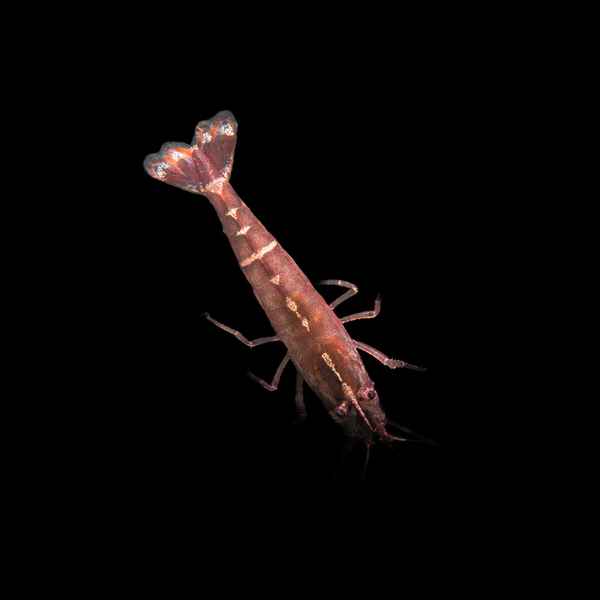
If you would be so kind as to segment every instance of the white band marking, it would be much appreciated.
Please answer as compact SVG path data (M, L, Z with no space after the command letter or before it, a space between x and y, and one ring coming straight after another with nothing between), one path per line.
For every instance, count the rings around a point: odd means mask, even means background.
M205 187L206 191L217 194L221 194L223 186L227 180L222 177L221 178L217 178L213 180Z
M322 356L323 359L329 368L333 371L340 381L341 382L342 382L342 378L338 371L336 370L335 366L328 353L323 353Z
M301 319L301 323L310 333L309 323L307 318L303 318L301 314L299 313L297 304L290 297L286 297L286 304L289 309L294 312L299 319Z
M250 256L243 260L240 264L241 267L245 267L251 264L257 260L262 260L263 256L274 249L277 245L277 241L273 239L273 241L262 248L258 251L254 253Z

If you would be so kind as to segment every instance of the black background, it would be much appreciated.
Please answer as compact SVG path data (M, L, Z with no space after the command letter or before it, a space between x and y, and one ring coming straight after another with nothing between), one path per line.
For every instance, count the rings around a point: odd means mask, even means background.
M80 517L82 544L97 543L106 571L170 597L214 582L229 590L238 577L252 590L283 576L296 587L321 574L351 584L415 584L422 590L498 589L529 569L528 550L540 541L538 453L528 441L533 413L529 385L516 382L526 344L515 342L513 320L521 276L512 269L511 253L521 234L517 215L525 194L514 182L522 164L513 145L516 104L522 102L528 82L522 71L506 72L506 54L485 44L485 32L465 38L438 22L437 30L384 27L386 33L373 45L348 32L339 42L328 42L326 30L300 35L297 47L284 45L285 36L246 38L238 45L215 24L215 38L207 41L206 23L184 41L176 36L185 24L158 21L128 45L102 80L91 87L104 107L96 115L87 174L101 195L78 213L78 237L87 244L81 339L93 340L94 358L86 361L80 393L87 400L68 415L85 449L67 460L66 476L78 490L70 505ZM375 446L361 486L364 448L354 447L328 493L345 444L344 436L309 390L305 391L308 418L301 428L290 427L295 419L293 367L286 368L277 392L269 393L244 375L247 368L269 381L286 351L280 344L250 349L200 317L204 311L252 339L272 332L238 265L211 206L205 199L156 182L143 171L143 159L167 141L191 142L196 123L222 110L231 110L240 124L231 184L312 281L334 277L354 282L361 292L336 309L340 316L372 308L377 292L382 294L382 311L376 319L348 324L351 335L391 356L428 368L425 373L388 369L367 355L364 360L390 418L438 442L438 446L396 443L396 453ZM322 292L331 301L342 291L327 287Z

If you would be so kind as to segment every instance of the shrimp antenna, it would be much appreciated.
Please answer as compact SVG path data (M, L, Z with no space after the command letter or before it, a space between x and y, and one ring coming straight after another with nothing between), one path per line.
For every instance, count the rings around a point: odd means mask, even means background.
M366 452L364 465L361 474L357 488L355 493L355 497L358 497L358 495L362 487L362 485L366 472L369 461L370 455L370 451L371 445L367 445L366 448Z
M400 430L409 435L414 436L414 438L410 438L395 436L388 433L388 437L394 440L400 441L415 442L421 442L430 444L434 446L440 446L437 442L417 433L406 427L388 419L386 419L386 423Z
M341 472L347 461L350 453L354 447L355 443L355 439L347 438L340 454L337 466L333 475L330 479L328 484L324 492L321 497L318 511L321 512L329 497L334 487L340 476Z

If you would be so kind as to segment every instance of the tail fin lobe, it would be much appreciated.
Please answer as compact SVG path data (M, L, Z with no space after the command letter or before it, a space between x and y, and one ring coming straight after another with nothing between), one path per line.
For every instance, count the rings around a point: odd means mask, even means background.
M147 156L144 162L145 169L150 176L190 192L204 194L210 184L217 179L223 178L228 180L231 172L237 135L237 123L232 113L228 111L222 111L209 120L200 122L197 126L194 138L191 145L172 143L164 143L159 152Z

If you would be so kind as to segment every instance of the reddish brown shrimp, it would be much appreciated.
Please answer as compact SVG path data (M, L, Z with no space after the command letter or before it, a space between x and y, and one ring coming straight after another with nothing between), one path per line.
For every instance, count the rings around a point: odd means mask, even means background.
M221 324L205 313L206 318L250 347L272 342L281 342L287 347L287 353L270 384L250 374L251 378L270 391L276 389L285 366L291 361L297 369L296 402L300 422L306 415L303 394L303 382L307 383L324 404L333 420L339 424L351 438L360 439L369 448L379 440L389 445L392 440L405 440L386 431L388 423L373 383L364 366L358 350L368 353L390 368L407 368L421 371L425 370L402 361L389 358L377 350L350 337L344 326L348 321L376 317L380 310L380 297L376 299L374 309L338 319L333 309L358 292L356 285L340 280L322 280L318 284L339 286L348 289L329 305L316 290L291 257L267 230L235 192L229 182L237 136L237 122L230 112L224 111L197 125L192 145L165 143L158 153L147 156L144 163L145 169L152 177L187 191L207 197L216 211L242 270L276 333L272 336L249 340L238 331Z

